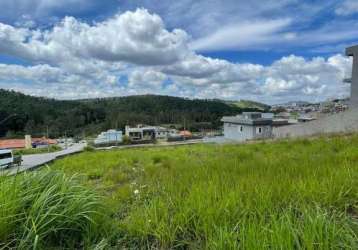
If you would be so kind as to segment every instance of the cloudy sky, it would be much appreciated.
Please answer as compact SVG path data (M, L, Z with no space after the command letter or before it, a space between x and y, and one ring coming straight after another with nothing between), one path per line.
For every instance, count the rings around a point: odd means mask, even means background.
M32 95L68 99L146 94L160 94L195 98L250 99L272 104L295 100L319 101L331 98L348 96L350 85L341 81L351 74L351 59L344 56L344 48L358 43L358 0L249 0L176 0L105 0L0 0L0 88L17 90Z

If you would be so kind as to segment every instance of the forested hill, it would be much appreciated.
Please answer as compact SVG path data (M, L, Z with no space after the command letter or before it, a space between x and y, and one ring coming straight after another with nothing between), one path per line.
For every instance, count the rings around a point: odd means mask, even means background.
M63 101L25 95L17 92L4 90L0 89L0 136L15 137L20 137L26 134L31 134L34 136L40 136L45 135L48 127L50 136L55 137L61 136L65 134L74 136L75 135L86 136L95 134L103 130L114 128L123 129L126 124L133 125L140 123L142 124L159 125L165 124L178 127L185 126L193 130L197 130L205 128L217 128L221 125L220 120L223 115L234 115L243 111L242 108L231 105L219 100L202 100L198 99L194 100L176 97L148 95L69 101ZM10 116L6 121L2 122L1 121Z

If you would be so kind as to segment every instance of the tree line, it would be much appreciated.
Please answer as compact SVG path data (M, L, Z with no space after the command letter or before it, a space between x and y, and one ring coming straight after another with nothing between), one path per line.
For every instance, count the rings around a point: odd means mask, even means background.
M185 127L194 131L205 129L218 129L221 125L220 120L222 116L239 114L243 111L255 111L249 108L244 109L231 105L220 100L213 100L191 99L168 96L148 95L107 98L102 98L82 100L58 100L41 97L35 97L12 91L0 90L0 137L7 137L11 138L22 137L26 134L30 134L34 136L46 136L48 133L50 137L75 136L83 137L86 136L92 136L102 131L113 128L116 129L124 129L125 125L147 124L150 125L165 125L181 128Z

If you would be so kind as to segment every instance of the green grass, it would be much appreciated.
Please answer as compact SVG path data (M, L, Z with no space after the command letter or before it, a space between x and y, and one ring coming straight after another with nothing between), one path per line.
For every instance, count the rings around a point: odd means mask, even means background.
M105 209L102 198L91 189L80 185L79 177L74 176L69 177L62 173L54 171L45 170L40 172L27 174L9 178L1 176L0 183L0 249L49 249L53 247L62 249L69 248L89 247L101 241L111 226L107 223L109 218L105 214Z
M62 150L62 148L60 146L56 145L52 145L48 148L38 148L24 149L20 149L14 150L14 154L17 155L21 155L38 154L52 152L56 152Z
M85 153L58 161L51 167L72 174L80 172L87 176L86 185L95 186L107 197L107 203L118 223L118 238L122 245L135 248L149 248L234 249L238 248L247 249L358 249L358 243L358 135L341 138L337 137L312 140L283 141L276 143L263 143L248 145L201 145L171 148L133 149L91 153Z
M79 173L83 174L81 179L76 178L75 184L81 186L82 191L89 190L90 194L99 193L101 202L106 211L101 220L107 234L97 238L88 233L88 229L78 229L85 234L71 239L72 245L78 238L82 242L89 242L107 248L124 249L358 249L358 135L326 137L311 140L306 139L243 145L198 145L175 147L86 152L56 161L51 165L51 169L61 176L71 176ZM14 235L10 225L13 220L9 219L0 229L5 230L2 240L9 241L7 237L33 243L35 234L31 232L29 242L22 234ZM0 199L16 200L4 190ZM88 201L84 200L76 208L88 211L85 205ZM16 211L17 206L9 202L6 209ZM81 221L83 218L68 216L69 220ZM42 209L32 215L43 216ZM64 197L68 191L64 189L61 193ZM111 224L105 223L110 216ZM47 239L46 233L41 239ZM48 190L47 185L42 190ZM68 201L68 205L75 201Z

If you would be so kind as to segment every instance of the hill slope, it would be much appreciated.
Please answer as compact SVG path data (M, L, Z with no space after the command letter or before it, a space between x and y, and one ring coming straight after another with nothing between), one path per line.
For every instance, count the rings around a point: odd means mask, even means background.
M186 126L194 130L201 128L216 128L220 126L220 118L225 115L234 115L248 109L243 109L223 102L219 100L202 100L196 99L192 100L178 97L149 95L96 99L64 101L30 96L11 91L0 90L0 121L11 115L16 114L16 115L0 125L0 136L22 136L26 133L36 136L40 136L45 135L48 127L50 135L54 137L65 135L90 135L109 128L124 128L125 124L134 125L138 123L157 125L162 124L182 124L185 122Z
M256 109L262 111L268 110L271 107L268 105L263 103L247 100L241 100L239 101L228 101L227 103L234 106L238 107L242 109Z

